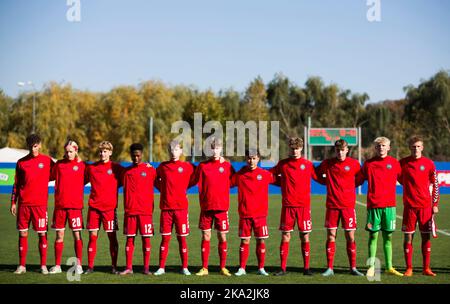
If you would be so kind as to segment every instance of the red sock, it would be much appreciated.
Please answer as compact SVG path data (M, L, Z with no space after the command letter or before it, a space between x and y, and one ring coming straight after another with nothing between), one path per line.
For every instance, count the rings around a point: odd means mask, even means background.
M112 265L115 269L117 267L118 251L118 242L117 237L115 232L111 232L113 233L108 233L109 243L110 241L110 246L109 248L111 257Z
M429 240L425 240L427 241L422 241L422 248L423 264L423 268L424 270L430 268L430 264L431 248L431 241Z
M219 242L218 247L219 256L220 260L220 269L225 268L226 264L227 254L227 242L225 241L223 242Z
M355 241L351 242L347 241L347 253L350 266L351 269L356 268L356 243Z
M78 239L80 240L75 240L75 244L74 244L76 256L78 261L78 265L82 265L82 256L83 244L82 239Z
M188 252L186 238L185 236L177 236L177 237L179 244L179 251L181 259L182 264L182 268L187 268L188 266Z
M404 243L404 252L406 267L407 268L409 269L410 267L412 270L412 264L413 248L412 243Z
M64 242L56 242L56 240L54 245L55 255L55 264L56 266L60 266L61 264L62 255L64 247Z
M289 242L284 242L282 241L280 245L280 252L281 270L286 272L287 260L289 252Z
M96 254L97 246L97 240L98 236L96 235L91 234L89 237L88 250L88 268L92 269L94 266L94 262Z
M303 242L305 243L301 243L302 254L304 262L304 269L309 269L310 265L309 266L310 258L310 243L308 242Z
M148 270L149 268L150 256L151 250L151 246L150 237L142 237L142 243L144 270Z
M249 244L241 243L240 248L240 256L239 254L240 260L240 268L241 268L245 269L246 267L247 262L249 254Z
M256 248L256 252L258 263L258 267L259 269L264 268L265 263L266 247L264 242L257 242Z
M210 252L210 241L202 240L201 247L202 268L208 268L208 260Z
M328 268L333 269L334 258L335 250L335 242L327 241L326 244L326 252Z
M20 265L25 267L26 263L27 252L28 248L28 237L25 237L19 236L19 242L18 246L19 252L19 263Z
M126 260L126 269L130 270L132 269L134 249L134 237L127 237L126 248L125 246Z
M41 266L46 266L47 254L48 243L47 240L47 235L45 234L39 236L39 244L40 262Z
M165 265L168 253L171 236L169 235L162 235L161 245L160 246L159 263L159 267L161 268L165 268Z

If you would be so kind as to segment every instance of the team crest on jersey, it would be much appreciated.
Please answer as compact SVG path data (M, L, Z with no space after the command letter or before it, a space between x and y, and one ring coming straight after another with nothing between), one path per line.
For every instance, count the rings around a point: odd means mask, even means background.
M423 165L421 165L420 168L421 171L424 171L425 170L425 166Z
M113 173L112 170L113 169L108 169L107 172L108 175L111 175Z
M44 169L44 164L43 163L39 163L38 166L38 168L42 169L43 167Z
M146 172L141 172L141 176L144 177L148 176L147 175Z
M304 164L301 164L300 167L301 170L305 170L305 168L306 168Z
M79 167L75 165L74 167L73 165L73 170L76 171L78 171Z
M183 172L183 168L182 167L178 167L178 172L181 173Z
M262 180L262 175L260 174L257 175L257 180Z
M387 164L386 168L390 170L391 168L392 170L392 165L391 164Z
M226 170L222 167L219 167L219 172L222 173Z
M349 166L345 166L344 169L346 171L350 171L350 167Z

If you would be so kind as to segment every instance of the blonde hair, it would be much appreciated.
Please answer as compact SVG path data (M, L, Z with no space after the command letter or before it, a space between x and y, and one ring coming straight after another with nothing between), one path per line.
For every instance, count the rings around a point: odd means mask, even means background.
M75 152L75 158L78 159L79 159L78 152L79 148L77 143L73 140L68 140L64 146L64 150L65 149L69 146L74 148ZM65 158L67 157L65 152L64 156Z
M386 137L381 136L383 137L378 137L372 142L375 144L383 144L383 143L389 146L390 146L390 140Z
M112 153L113 149L113 145L108 141L103 141L99 144L98 149L99 151L104 150L110 150Z

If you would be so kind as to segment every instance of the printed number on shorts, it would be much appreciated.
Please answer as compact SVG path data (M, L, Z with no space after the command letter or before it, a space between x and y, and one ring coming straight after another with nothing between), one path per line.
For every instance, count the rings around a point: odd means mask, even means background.
M77 227L81 226L81 221L80 217L76 217L78 218L73 218L72 221L72 227Z
M39 218L38 221L38 227L41 228L45 228L46 219L44 218Z
M303 221L304 230L307 231L307 230L311 230L311 221L309 220L305 221Z
M353 218L349 218L349 228L352 228L353 227L353 223L354 219Z
M144 227L145 233L147 234L151 233L152 229L152 224L145 224Z
M268 227L266 226L262 226L262 231L263 235L268 235Z
M391 220L390 227L391 230L395 230L396 222L395 220Z
M222 222L222 229L225 230L226 230L227 226L227 224L226 226L227 222L228 221L224 220Z
M186 232L186 224L182 224L182 233L185 234Z
M109 221L107 222L108 224L107 223L108 227L108 230L113 230L114 228L114 220Z

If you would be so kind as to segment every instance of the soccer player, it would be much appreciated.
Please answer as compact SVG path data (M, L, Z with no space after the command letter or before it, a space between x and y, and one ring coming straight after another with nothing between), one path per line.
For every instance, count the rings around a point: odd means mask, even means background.
M354 235L356 228L356 214L355 210L356 196L355 192L356 182L356 176L361 169L358 161L347 156L349 150L347 141L340 139L335 141L334 148L337 157L324 160L317 168L316 173L321 183L326 185L327 189L325 226L327 229L326 254L328 267L322 274L324 276L330 276L334 275L333 266L335 251L335 244L337 229L340 221L342 221L342 227L345 232L347 252L350 266L350 274L358 276L365 276L356 269L356 244Z
M98 147L99 160L86 168L86 180L91 183L91 190L88 203L89 205L87 220L87 228L89 232L88 255L88 267L84 274L92 273L94 270L94 262L97 250L97 244L98 232L102 222L109 239L109 246L112 263L112 273L116 274L117 270L118 242L116 232L118 230L117 213L118 189L121 183L120 179L123 168L117 163L111 161L110 159L113 152L113 145L108 141L102 141Z
M128 275L133 273L132 262L133 258L135 237L138 229L142 237L143 265L144 266L143 273L150 276L149 266L151 246L150 238L154 232L153 220L152 216L154 207L154 191L153 189L156 178L156 170L148 164L142 162L143 145L139 143L135 143L130 146L130 156L132 160L132 165L125 169L122 177L124 192L124 207L125 211L124 224L124 233L127 237L125 252L126 254L126 269L119 274L122 275Z
M31 134L26 138L26 142L29 154L17 161L15 173L15 180L11 197L11 204L10 211L13 216L17 216L17 228L19 232L19 265L14 273L17 274L22 274L26 272L26 260L28 248L28 231L31 220L34 229L39 235L40 272L43 274L49 274L46 266L47 250L47 226L48 218L47 214L48 198L48 183L50 179L51 170L54 164L53 160L47 155L40 154L41 144L41 138L35 134Z
M431 243L430 238L430 234L433 230L434 220L433 215L438 213L439 191L438 181L435 166L433 161L423 156L424 147L422 138L418 136L412 136L408 142L411 153L409 157L401 159L400 163L402 171L401 182L403 186L403 201L404 207L402 229L404 233L404 252L406 264L406 269L405 276L413 276L412 262L413 248L412 244L417 222L419 225L419 229L421 233L422 242L423 274L429 276L436 276L430 268ZM430 185L432 188L432 194L430 194Z
M369 253L369 267L366 275L369 277L375 277L375 260L377 248L377 243L379 231L382 231L386 273L398 276L404 276L394 268L392 264L392 234L395 230L396 225L396 182L400 178L401 170L399 162L394 158L388 155L390 148L390 140L385 137L377 137L374 141L376 156L366 161L358 175L358 179L357 184L361 184L366 180L368 181L367 202L367 219L366 230L369 231L368 249Z
M199 196L201 211L199 222L199 227L202 232L201 252L202 262L202 267L196 275L201 276L208 275L208 261L210 250L211 231L213 226L217 230L218 244L218 250L220 261L220 274L227 276L232 276L226 267L225 269L227 253L227 244L226 235L229 229L229 221L228 217L230 180L234 172L232 165L228 161L221 162L221 155L223 148L221 141L217 139L211 140L211 147L213 155L210 159L202 163L196 168L192 184L198 184L199 190Z
M309 161L301 157L303 146L303 139L296 137L291 137L288 142L289 150L289 158L280 161L275 167L270 170L274 175L281 178L282 202L282 207L279 230L282 232L282 237L280 247L281 270L274 274L278 276L286 274L286 269L291 233L294 230L295 222L297 222L301 243L301 248L304 264L304 275L312 275L309 265L310 257L310 251L309 234L312 230L310 198L311 186L311 178L317 180L313 164Z
M72 140L68 140L64 146L65 152L63 160L58 160L52 171L52 180L55 179L55 205L52 222L52 227L56 232L56 239L54 244L55 256L55 264L48 273L53 274L61 273L61 262L64 245L64 232L67 220L73 233L75 253L77 258L76 273L83 274L82 263L82 250L83 246L81 234L83 227L83 218L82 213L84 197L85 171L85 164L78 156L78 144Z
M258 269L257 274L266 276L270 275L264 269L266 249L264 240L269 237L267 222L268 208L268 192L269 184L275 182L275 178L271 172L258 167L258 163L260 159L260 155L258 149L249 149L245 152L247 165L234 174L232 178L232 186L238 186L239 235L241 239L239 260L241 265L235 275L240 276L246 275L246 266L249 254L249 248L252 229L256 240L256 254L258 262Z
M182 265L181 273L184 275L190 275L188 268L188 251L186 238L189 234L188 203L187 192L194 170L194 166L190 163L180 160L183 150L180 142L174 140L170 142L168 147L171 160L163 162L157 167L157 180L156 184L160 192L160 207L161 211L160 222L160 232L162 236L159 259L159 268L153 275L163 275L165 272L165 267L173 225L175 226Z

